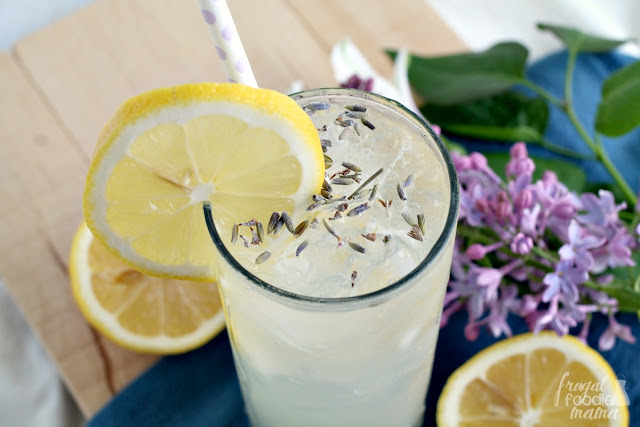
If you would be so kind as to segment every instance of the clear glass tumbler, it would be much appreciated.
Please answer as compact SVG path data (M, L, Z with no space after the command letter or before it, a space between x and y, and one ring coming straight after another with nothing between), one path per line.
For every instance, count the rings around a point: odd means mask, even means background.
M300 105L347 96L353 98L353 104L367 105L376 104L376 108L388 109L394 127L402 127L420 135L420 139L437 157L446 178L442 184L450 194L448 210L444 226L427 256L407 275L380 290L359 296L342 298L315 298L278 289L278 283L267 283L246 270L231 254L217 232L210 210L205 205L205 215L212 239L219 253L213 261L221 294L237 372L250 421L256 426L421 426L444 298L449 277L458 211L459 195L457 176L450 157L442 142L425 122L398 103L380 96L351 89L317 89L291 95Z

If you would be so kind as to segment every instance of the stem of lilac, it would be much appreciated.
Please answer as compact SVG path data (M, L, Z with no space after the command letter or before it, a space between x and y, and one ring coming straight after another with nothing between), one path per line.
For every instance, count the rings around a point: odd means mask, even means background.
M637 226L640 222L640 210L633 215L633 217L631 223L629 227L630 231L632 234L634 233ZM623 210L619 213L622 214Z
M538 261L532 258L529 258L525 260L525 264L528 266L547 272L553 272L554 270L553 268Z
M619 171L611 161L605 150L599 133L595 133L595 152L596 156L602 163L620 187L625 196L634 207L637 202L637 197L624 178Z
M533 142L533 144L539 145L549 151L554 152L563 156L572 158L580 160L596 160L596 157L592 155L580 153L557 145L546 139L542 137L541 141Z
M568 60L565 78L565 102L567 115L574 126L583 139L595 155L596 159L600 161L620 187L626 198L635 205L637 198L623 177L615 166L610 160L603 146L599 134L595 132L595 139L591 138L578 119L575 113L573 106L572 90L574 73L578 51L573 49L569 51Z
M495 240L488 236L482 233L479 229L475 228L466 227L459 224L457 231L457 235L463 237L470 239L473 241L483 244L490 244L495 243Z
M565 112L576 130L595 156L596 160L600 161L620 187L628 201L635 204L638 199L613 163L609 159L607 154L602 145L599 135L596 133L595 140L589 135L579 120L573 108L572 86L578 51L570 50L568 54L568 59L565 79L564 102L560 100L546 90L531 82L523 78L519 83L533 91L561 110Z
M552 94L541 87L532 82L523 78L517 82L517 83L533 91L564 112L566 110L566 106L561 100L557 98Z
M548 260L556 264L559 260L559 258L550 252L542 249L536 246L531 247L531 252L540 257Z

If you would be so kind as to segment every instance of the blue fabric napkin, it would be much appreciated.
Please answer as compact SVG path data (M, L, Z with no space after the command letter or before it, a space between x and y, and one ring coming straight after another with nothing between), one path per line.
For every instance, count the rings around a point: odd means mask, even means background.
M234 366L227 334L223 332L204 347L183 355L165 357L115 397L87 424L91 427L122 426L190 426L249 426L243 407L242 398ZM437 399L449 375L473 355L498 340L483 331L475 342L466 342L463 331L467 314L459 313L451 317L448 324L440 333L434 362L433 373L426 403L425 425L434 425ZM606 54L580 55L577 62L574 91L577 114L583 123L592 123L599 98L601 83L611 72L631 62L632 58L614 53ZM633 345L618 341L613 350L602 353L620 378L625 377L630 403L631 426L640 423L640 372L637 361L640 356L640 344ZM613 141L604 140L612 160L623 172L637 192L640 172L640 131L636 131ZM527 71L530 78L557 96L562 98L566 53L558 53L545 58L531 65ZM557 111L552 110L550 124L545 135L551 140L577 150L583 149L581 140L566 118ZM591 162L582 162L582 166L592 182L608 181L608 175L600 166ZM606 326L606 317L594 316L589 343L596 348L598 338ZM640 339L640 326L635 315L624 315L619 317L623 323L631 325L635 336ZM509 320L515 335L528 329L521 319L513 317ZM470 145L480 151L489 148L504 150L504 145Z

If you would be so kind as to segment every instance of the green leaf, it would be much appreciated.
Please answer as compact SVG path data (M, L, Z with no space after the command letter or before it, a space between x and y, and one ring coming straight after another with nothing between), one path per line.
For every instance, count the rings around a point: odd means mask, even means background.
M575 52L589 52L594 53L607 52L633 39L618 40L612 39L608 39L584 33L577 29L572 27L566 27L542 23L538 23L537 26L539 29L551 32L566 45L569 50Z
M637 264L632 267L620 267L608 269L606 273L611 273L615 278L615 283L631 288L633 287L640 276L640 251L633 251L631 255L632 260Z
M607 78L602 89L602 98L598 108L596 119L596 129L601 133L608 136L620 136L632 130L640 124L640 108L639 104L640 96L640 60L633 63L620 69Z
M512 128L476 125L447 125L445 129L456 134L464 136L469 136L486 140L509 141L523 141L532 142L539 141L541 137L540 133L534 128L527 126L520 126Z
M449 106L427 104L421 107L421 112L432 122L437 124L447 131L460 135L483 139L505 141L520 141L537 142L541 140L547 124L549 112L546 102L541 97L531 98L513 90L509 90L485 99L477 100Z
M640 279L640 251L632 251L631 258L635 261L636 265L632 267L622 267L610 268L606 270L605 274L611 274L615 277L611 283L602 285L591 282L585 284L591 288L597 289L618 300L619 309L623 311L638 312L640 309L640 290L637 286Z
M522 44L512 42L498 44L483 52L452 55L437 57L428 57L412 56L408 72L409 80L414 90L427 102L445 105L450 105L483 98L506 90L523 79L528 51ZM397 51L388 50L387 53L394 59Z
M554 171L557 175L559 181L564 183L570 190L577 192L581 192L585 185L586 179L585 174L581 168L570 162L561 159L530 156L535 163L536 167L533 176L534 181L542 178L543 173L547 170ZM489 165L501 178L505 179L505 168L510 158L509 153L497 152L485 153Z
M640 292L632 288L614 283L599 286L598 290L605 292L608 295L617 299L618 301L618 307L621 311L636 312L640 310Z
M450 140L442 136L441 137L441 138L446 147L448 151L453 152L455 152L461 155L466 155L468 154L466 148L460 144L456 142Z

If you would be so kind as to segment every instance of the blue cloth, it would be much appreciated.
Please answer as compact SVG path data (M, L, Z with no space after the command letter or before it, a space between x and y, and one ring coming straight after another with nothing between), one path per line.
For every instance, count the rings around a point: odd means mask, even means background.
M223 333L201 348L183 355L165 357L115 397L87 424L91 427L122 426L190 426L248 426L227 334ZM467 314L459 313L451 317L448 324L440 333L435 358L425 417L425 425L434 425L437 399L449 375L473 355L498 340L483 331L475 342L466 342L463 332ZM574 93L578 117L585 123L592 123L603 79L616 69L631 62L631 58L615 54L581 55L577 62ZM637 363L640 352L640 344L633 345L618 341L614 349L603 354L618 375L626 377L627 392L631 401L630 409L631 425L640 423L640 370ZM605 143L612 158L637 191L640 169L636 165L640 164L640 131ZM561 98L567 54L559 53L541 60L529 67L528 74L530 78ZM575 149L581 149L583 143L564 116L552 110L550 123L546 136L553 141ZM598 338L606 326L606 317L594 316L589 342L596 349ZM582 165L592 181L599 182L609 179L605 171L589 161ZM619 317L623 323L631 325L635 336L640 338L640 325L634 315L624 315ZM513 317L509 320L515 334L528 329L521 319Z

